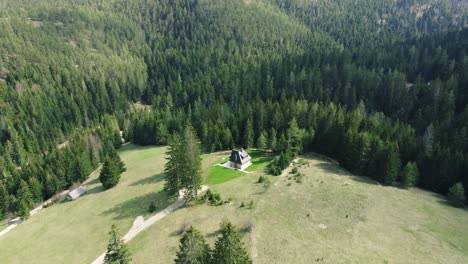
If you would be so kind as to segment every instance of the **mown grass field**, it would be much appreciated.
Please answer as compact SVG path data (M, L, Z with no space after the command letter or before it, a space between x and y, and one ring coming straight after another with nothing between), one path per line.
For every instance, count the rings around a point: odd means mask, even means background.
M354 176L334 164L314 156L303 157L307 162L299 169L304 176L301 183L296 182L291 175L284 177L267 176L273 183L265 193L262 184L256 183L260 175L265 175L264 170L270 158L258 156L253 151L254 165L250 174L243 173L229 180L210 185L211 189L220 193L224 199L232 198L232 203L220 206L198 205L186 206L177 210L152 226L128 243L135 263L172 263L179 245L180 231L183 226L192 225L201 230L211 245L215 242L220 221L227 218L241 229L253 224L252 232L243 232L243 239L255 263L316 263L316 259L323 259L323 263L468 263L468 211L447 205L443 197L417 189L403 190L391 187L384 187L368 179ZM138 215L149 216L147 210L150 202L156 200L162 208L171 201L162 193L165 148L128 145L119 151L128 169L115 189L103 191L96 179L88 183L89 194L76 201L57 204L40 212L0 239L0 263L89 263L105 250L107 242L110 225L116 222L122 234L127 232ZM202 171L206 179L217 176L212 166L228 156L230 152L220 152L203 155ZM246 205L251 201L255 202L253 210L239 207L243 201ZM254 159L264 159L260 164Z
M239 171L227 169L218 165L226 163L229 159L230 152L222 152L222 157L213 164L211 168L207 168L207 172L204 184L218 184L226 182L245 175L246 173ZM251 157L252 164L245 171L260 173L265 172L266 167L273 157L261 151L255 150L249 150L249 154ZM205 155L206 157L210 155Z
M151 201L157 201L162 209L171 202L162 191L164 183L162 173L165 165L164 153L166 149L162 147L138 147L134 145L127 145L120 150L120 154L127 167L127 172L122 175L120 183L111 190L103 191L100 182L96 178L87 185L88 194L73 202L65 202L56 204L40 212L4 236L0 238L0 263L90 263L106 249L110 227L113 222L119 227L122 233L127 233L138 215L148 216L148 206Z
M166 217L129 243L135 263L171 263L178 248L181 228L190 224L202 231L209 243L213 245L220 222L224 219L229 219L241 230L253 223L253 230L244 234L244 241L255 263L316 263L317 259L323 259L322 263L468 263L468 214L466 210L452 207L446 204L445 198L419 189L404 190L380 185L370 179L354 176L334 164L315 156L306 156L307 163L298 170L305 175L301 183L297 183L290 174L288 177L276 177L268 176L273 183L269 190L263 193L262 185L256 183L259 175L264 175L261 171L209 186L221 194L224 199L232 198L232 203L216 207L205 205L187 206ZM211 166L230 153L226 152L206 156L204 160L205 174L210 170ZM239 208L242 201L246 204L254 200L254 209Z

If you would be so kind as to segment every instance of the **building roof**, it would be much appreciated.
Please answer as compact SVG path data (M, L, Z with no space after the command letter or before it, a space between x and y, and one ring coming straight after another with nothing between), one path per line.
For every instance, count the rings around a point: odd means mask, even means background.
M230 161L236 163L236 164L240 164L242 165L248 163L251 159L250 154L249 156L245 150L241 148L240 150L232 150L230 158Z
M67 199L72 200L74 200L78 198L84 194L86 193L86 188L84 186L80 186L71 191L67 194Z

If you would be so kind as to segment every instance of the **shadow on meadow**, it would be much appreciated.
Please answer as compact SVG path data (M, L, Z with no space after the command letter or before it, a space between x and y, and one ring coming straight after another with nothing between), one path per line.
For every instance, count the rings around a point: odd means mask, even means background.
M176 197L167 195L169 194L162 190L158 192L153 192L133 198L129 200L123 202L101 213L101 215L112 215L114 220L119 220L127 218L133 219L141 215L147 215L149 206L153 201L157 207L156 211L160 211L168 206L172 202L176 201Z
M165 178L165 173L160 173L158 174L152 175L152 176L141 179L130 184L130 186L135 186L142 185L155 184L160 182L164 180Z
M317 167L326 172L329 173L335 174L341 176L347 176L351 178L353 180L357 182L364 183L372 185L380 185L380 183L368 177L364 176L357 176L346 170L338 165L326 162L325 163L321 163L316 165Z

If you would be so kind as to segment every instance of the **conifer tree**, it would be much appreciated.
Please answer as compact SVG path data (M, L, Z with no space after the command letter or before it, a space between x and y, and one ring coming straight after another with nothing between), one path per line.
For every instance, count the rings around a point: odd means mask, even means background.
M0 181L0 219L3 219L7 213L8 209L8 193L2 181Z
M182 188L182 178L184 173L183 169L182 164L184 157L184 143L181 136L179 134L175 133L170 140L170 144L166 153L168 162L165 165L166 182L164 188L164 189L171 194L177 194Z
M465 197L463 185L460 183L455 183L449 190L448 197L451 202L456 206L461 207L464 205L466 197Z
M400 172L401 164L398 152L396 146L393 144L389 144L391 145L388 145L384 152L384 157L383 176L383 183L387 185L391 185L392 184L397 180L399 172Z
M108 157L106 157L100 174L99 179L105 189L109 189L117 185L120 179L120 174L119 169L115 163L116 162L112 160Z
M265 150L267 147L267 138L264 131L263 130L260 134L260 135L257 140L257 148L261 150Z
M213 252L213 263L220 264L248 264L252 263L243 243L241 240L240 234L236 231L234 226L229 222L223 222L221 225L221 237L219 237L215 243L215 248Z
M244 146L245 148L249 148L253 146L254 140L254 133L252 120L250 119L251 118L247 119L244 132L244 136L243 140Z
M117 227L113 224L109 233L110 237L105 256L104 261L105 264L126 264L131 263L131 256L126 244L119 238L118 231Z
M270 138L268 144L269 142L269 147L272 151L276 151L277 145L277 133L275 129L273 128L272 127L270 134Z
M197 197L197 193L201 186L203 180L201 174L201 161L199 145L198 139L192 126L191 125L187 125L185 130L183 142L184 146L183 147L184 152L181 166L183 171L182 178L182 186L185 190L185 200L191 200Z
M403 169L401 177L401 183L402 187L407 188L415 186L416 183L418 178L419 173L418 170L416 163L412 162L408 162L404 168Z
M177 257L175 260L175 264L207 264L211 263L211 258L209 245L206 242L202 234L191 226L183 235L180 241L179 251L177 253Z
M32 208L34 204L33 197L26 182L22 179L20 183L20 188L17 195L19 204L19 216L25 219L29 218L29 213Z
M302 151L302 143L301 132L298 126L296 118L293 118L288 129L287 134L287 149L291 151L293 155L297 155L301 153Z

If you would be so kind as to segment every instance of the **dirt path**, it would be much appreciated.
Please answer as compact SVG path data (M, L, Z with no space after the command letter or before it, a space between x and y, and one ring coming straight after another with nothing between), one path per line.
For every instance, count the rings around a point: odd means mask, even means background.
M131 229L127 233L127 234L122 237L122 240L127 243L134 238L140 233L175 210L185 204L185 199L183 199L183 191L179 196L178 200L145 221L140 221L141 217L139 217L135 220L134 224ZM106 252L105 252L92 262L92 264L103 264ZM208 186L203 185L199 192L200 194L208 189Z

